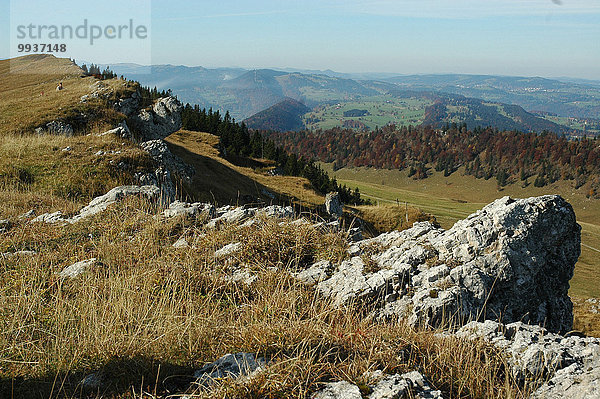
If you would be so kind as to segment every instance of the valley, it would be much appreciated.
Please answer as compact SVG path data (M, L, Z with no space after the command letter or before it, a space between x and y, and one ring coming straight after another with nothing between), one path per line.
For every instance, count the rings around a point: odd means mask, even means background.
M119 74L124 73L146 85L172 90L182 101L199 104L203 108L227 111L237 120L245 120L291 97L311 109L302 116L303 126L288 122L262 125L256 127L284 131L291 128L324 129L343 127L357 129L372 129L390 124L403 125L418 125L425 123L440 126L450 123L467 123L469 128L493 126L498 128L540 132L545 130L561 133L597 135L597 121L600 117L600 88L592 82L573 82L533 77L519 77L476 75L419 75L391 76L383 74L342 74L329 71L284 71L272 69L249 70L241 68L208 68L165 65L153 66L149 75L143 66L117 65L110 66ZM344 117L343 112L352 109L366 110L370 113L360 118ZM426 108L440 102L445 108L428 113ZM276 118L285 120L285 114L271 113ZM422 116L427 112L429 117Z

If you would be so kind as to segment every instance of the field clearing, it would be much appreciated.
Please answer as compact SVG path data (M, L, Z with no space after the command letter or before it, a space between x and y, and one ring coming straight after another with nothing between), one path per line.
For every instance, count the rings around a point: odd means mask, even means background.
M431 103L428 101L412 98L403 98L399 99L391 96L379 95L381 96L366 97L359 100L342 102L336 104L324 105L305 115L304 120L307 128L314 129L328 129L341 126L344 121L357 121L365 124L368 128L373 129L384 126L389 123L393 123L399 126L417 125L423 122L425 107ZM368 115L360 116L351 116L345 117L344 112L355 109L368 111Z
M352 188L358 187L364 196L380 203L407 203L434 215L443 228L450 228L457 220L462 219L496 199L508 195L515 198L523 198L548 194L560 194L573 206L578 222L582 227L581 240L582 238L581 255L575 269L575 273L571 283L571 294L581 298L600 297L600 201L586 198L583 190L576 190L571 187L569 182L562 181L542 188L533 187L532 184L522 189L518 183L512 184L499 191L495 179L485 180L463 175L463 169L445 178L442 173L435 172L426 179L417 181L407 176L407 171L389 170L379 170L372 168L363 168L341 169L333 172L332 165L322 164L325 170L336 177L339 182Z

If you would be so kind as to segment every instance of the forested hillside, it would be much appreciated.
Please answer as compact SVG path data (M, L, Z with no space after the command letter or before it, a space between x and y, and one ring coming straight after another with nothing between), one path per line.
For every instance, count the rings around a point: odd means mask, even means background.
M324 162L334 162L336 168L367 166L390 169L410 168L410 174L417 179L426 178L432 168L450 175L462 166L466 167L464 172L479 178L496 178L500 187L515 182L527 185L532 183L537 186L543 186L561 179L573 181L574 188L579 188L587 184L590 196L598 196L600 189L600 141L589 139L571 141L551 133L538 134L509 131L499 131L493 128L468 130L465 124L459 125L454 124L443 129L434 129L430 127L400 127L390 126L367 133L357 133L351 130L337 128L324 131L312 132L307 131L281 133L271 132L263 134L289 151Z

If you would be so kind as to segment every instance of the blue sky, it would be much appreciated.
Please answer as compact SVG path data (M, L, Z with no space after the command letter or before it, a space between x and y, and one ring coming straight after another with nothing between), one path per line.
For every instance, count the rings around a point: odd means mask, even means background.
M155 0L151 2L151 52L143 50L152 62L211 67L236 66L249 68L286 67L313 69L331 69L342 72L392 72L401 74L424 73L463 73L544 76L565 76L600 79L600 0L304 0L278 0L163 1ZM136 55L136 48L114 51L108 46L98 46L90 61L101 63L128 62ZM3 31L0 41L0 58L10 57L10 0L0 0L0 26ZM86 10L97 19L123 17L129 12L122 6ZM90 6L83 1L49 1L56 10ZM12 0L18 3L30 4L29 0ZM39 17L40 13L18 10ZM148 5L151 1L137 0ZM79 57L89 58L89 53Z

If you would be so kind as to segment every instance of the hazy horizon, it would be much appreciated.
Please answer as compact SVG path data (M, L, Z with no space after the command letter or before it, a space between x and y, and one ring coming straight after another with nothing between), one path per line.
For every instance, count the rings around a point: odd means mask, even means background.
M600 80L600 3L593 0L491 0L483 2L472 0L308 0L303 2L274 0L202 2L136 0L118 8L123 12L116 15L113 7L100 7L92 10L89 5L69 0L46 4L40 10L24 0L14 0L35 21L65 21L74 24L87 17L102 21L128 16L135 4L151 9L151 52L145 54L152 65L169 64L210 68L233 67L248 69L276 69L331 70L349 74L374 73L391 73L399 75L455 74L557 77ZM68 56L103 64L136 62L137 51L115 51L99 46ZM0 41L0 58L9 58L11 53L10 0L0 0L0 24L6 33Z

